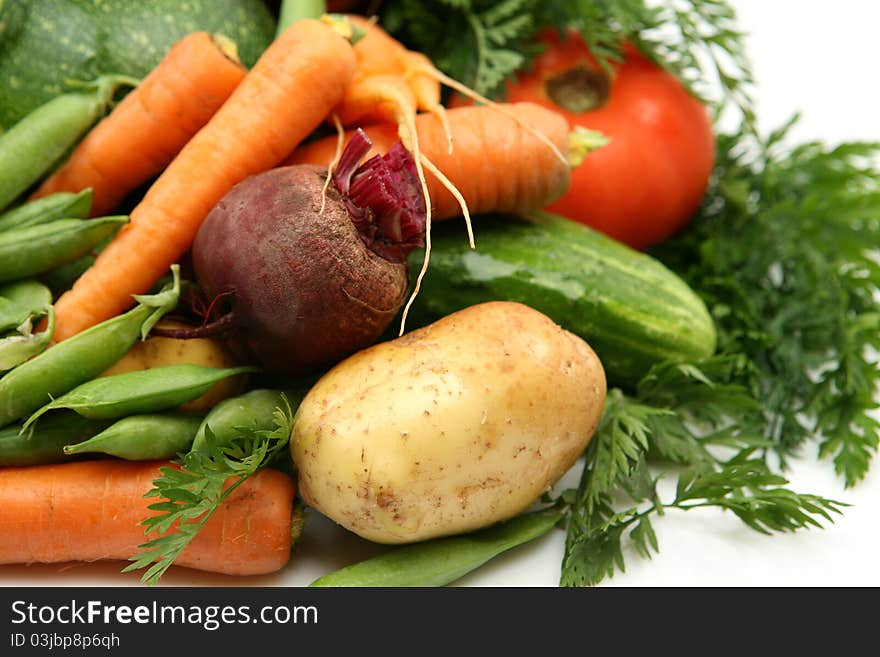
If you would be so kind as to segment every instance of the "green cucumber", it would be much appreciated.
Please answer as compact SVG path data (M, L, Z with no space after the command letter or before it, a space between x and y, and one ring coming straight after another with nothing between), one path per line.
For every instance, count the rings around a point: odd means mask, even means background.
M142 78L158 63L174 43L190 31L220 32L235 42L241 62L250 67L274 37L275 21L267 6L260 0L151 0L147 2L130 0L1 0L0 10L0 132L7 129L38 106L69 89L65 82L70 79L89 81L106 72Z
M471 250L462 226L441 225L434 228L429 266L406 323L410 328L423 325L462 308L491 300L519 301L542 312L564 328L584 338L598 354L610 384L628 388L638 382L654 364L665 361L684 362L711 356L716 348L716 328L704 303L683 280L651 256L634 250L584 225L541 211L526 220L511 216L479 216L474 223L476 250ZM413 281L422 263L423 251L410 255Z

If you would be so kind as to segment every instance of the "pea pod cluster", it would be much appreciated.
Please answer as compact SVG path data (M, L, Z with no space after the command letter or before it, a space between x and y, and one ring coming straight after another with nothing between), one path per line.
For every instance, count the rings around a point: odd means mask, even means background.
M283 405L283 394L280 390L268 389L255 389L241 395L223 400L211 409L200 424L192 442L192 449L197 450L206 446L206 435L209 430L215 443L221 445L226 443L242 429L257 430L271 430L275 425L273 417L275 409ZM301 398L293 398L288 394L289 403L295 408Z
M45 310L52 304L52 295L47 287L38 282L28 280L0 286L0 333L16 328L30 318L45 313Z
M91 454L100 453L128 460L170 459L190 449L197 430L203 420L201 416L179 413L152 413L154 414L131 415L116 421L104 430L81 442L71 441L63 446L64 455Z
M30 432L22 432L19 424L10 425L0 430L0 466L25 466L59 462L67 459L62 449L67 445L84 441L98 434L108 426L108 422L87 419L72 412L63 412L47 418Z
M202 449L206 444L206 434L209 430L216 444L224 444L242 430L272 430L275 426L274 411L284 403L284 393L280 390L256 389L241 395L224 400L212 408L205 417L174 412L156 413L126 416L86 440L63 446L63 453L67 456L90 453L101 453L129 460L170 459L192 450ZM35 425L40 434L42 421Z
M121 358L137 339L144 337L161 317L176 306L180 291L179 268L172 268L173 281L157 294L137 296L138 305L128 312L101 323L68 339L53 345L38 355L10 370L0 380L0 427L27 416L81 384L93 379Z
M219 403L205 416L169 411L127 415L119 419L92 419L70 409L56 409L25 429L22 422L0 429L0 466L31 465L64 461L78 456L101 454L129 460L171 459L189 451L204 447L208 429L219 445L226 442L243 430L270 430L275 427L273 416L275 409L285 402L283 395L288 395L288 402L295 406L302 395L268 389L256 389Z

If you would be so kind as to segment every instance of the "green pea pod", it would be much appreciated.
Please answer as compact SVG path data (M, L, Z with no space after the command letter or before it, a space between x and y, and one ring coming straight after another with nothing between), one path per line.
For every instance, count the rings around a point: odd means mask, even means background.
M197 398L204 394L217 382L230 376L256 371L255 367L213 368L189 364L179 364L127 372L94 379L80 385L42 407L28 418L23 427L27 429L41 416L48 411L61 408L69 409L91 419L110 419L170 409Z
M43 332L33 333L31 319L29 318L20 326L18 334L0 338L0 371L9 370L44 351L51 344L55 323L55 315L53 306L48 306L48 322L47 327Z
M97 434L107 427L108 422L86 419L72 412L61 412L45 419L31 432L22 433L20 425L12 425L0 430L0 466L22 466L61 462L72 458L65 455L63 450L64 446L88 439Z
M26 278L42 273L86 255L93 248L102 242L128 221L128 216L111 216L93 219L60 219L50 223L11 230L0 233L0 282Z
M37 315L43 315L52 303L52 295L50 289L40 282L29 280L26 280L0 286L0 332L16 329L29 319Z
M91 209L93 191L89 188L78 193L64 192L59 192L25 203L0 215L0 232L7 230L21 228L50 222L64 218L87 218Z
M60 396L82 383L94 378L121 358L139 338L144 338L159 319L177 305L180 289L179 267L175 264L172 268L173 281L157 294L134 296L140 304L128 312L96 325L52 346L42 353L8 372L0 380L0 426L29 415L52 399Z
M120 76L103 76L80 91L62 94L38 107L0 136L0 210L5 208L49 171L98 119L108 106L116 90L122 85L136 85L137 81Z
M503 552L546 534L559 522L564 513L560 508L555 507L519 516L489 528L463 535L437 539L394 549L377 557L349 566L323 576L311 583L311 587L416 587L443 586L462 577Z
M204 418L199 427L192 444L192 450L200 449L206 445L206 431L209 426L215 443L219 445L225 444L239 432L240 428L271 430L275 428L274 412L277 407L285 408L281 391L269 389L256 389L235 397L228 398L215 405ZM288 397L292 408L296 408L295 399L291 401Z
M85 441L65 446L63 452L68 455L84 453L102 453L128 460L170 459L189 450L197 430L202 421L202 417L183 414L145 414L129 416L117 421L102 432Z

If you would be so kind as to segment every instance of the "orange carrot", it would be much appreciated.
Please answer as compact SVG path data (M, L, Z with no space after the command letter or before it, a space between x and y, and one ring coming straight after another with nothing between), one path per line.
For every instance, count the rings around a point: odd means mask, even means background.
M234 185L248 176L273 168L325 119L332 108L339 102L356 64L350 43L329 26L317 20L303 19L296 21L271 44L224 105L171 162L130 215L130 223L121 229L95 262L57 302L55 340L60 341L125 310L133 303L132 295L146 292L189 248L205 216Z
M245 76L246 70L237 60L233 44L223 37L212 38L207 32L194 32L178 41L153 71L102 121L86 137L74 150L65 163L38 188L31 198L35 199L56 192L78 192L89 187L93 189L92 216L102 216L115 209L126 195L161 172L192 137L215 113Z
M483 106L455 108L447 112L455 149L453 154L449 154L443 126L436 116L422 113L416 120L417 132L422 151L462 194L472 212L517 211L541 208L564 194L570 182L570 167L562 162L554 151L533 133L540 132L563 153L569 152L569 130L564 118L552 111L528 102L500 106L501 111ZM289 157L285 164L311 163L324 166L332 159L337 148L337 137L330 137L301 146ZM461 216L460 204L429 170L428 182L435 220ZM367 155L384 154L399 138L393 125L374 125L364 129L373 144L373 151Z
M1 468L0 476L0 564L111 560L124 560L141 551L139 547L149 539L141 522L155 512L147 508L160 500L144 497L167 462L135 462L108 459L61 464ZM280 570L290 557L294 485L290 477L280 471L265 469L245 481L228 497L175 561L176 565L207 571L235 575L264 574Z
M425 71L433 67L429 59L421 53L407 50L402 59L404 67L403 75L408 82L415 96L419 108L439 115L440 119L446 111L441 104L441 92L440 85L434 76L427 75Z
M414 108L442 115L444 111L440 101L440 84L436 78L424 72L432 67L429 59L422 54L408 50L373 21L357 15L347 15L346 18L364 34L353 45L357 61L356 71L338 111L344 125L352 125L354 121L364 122L353 117L349 121L342 117L349 108L351 96L357 97L359 93L358 86L376 76L385 76L396 77L409 88ZM385 113L384 121L393 121L396 116L392 113Z

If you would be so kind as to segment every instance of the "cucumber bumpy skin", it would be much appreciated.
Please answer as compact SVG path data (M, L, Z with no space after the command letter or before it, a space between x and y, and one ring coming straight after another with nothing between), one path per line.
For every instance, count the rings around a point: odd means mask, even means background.
M611 386L632 387L647 373L651 366L662 361L685 362L712 356L716 347L716 327L704 303L683 280L653 257L632 249L584 225L544 212L535 212L526 220L511 216L479 216L475 221L476 250L471 250L461 230L437 228L433 235L429 270L410 316L411 327L421 326L464 307L491 300L507 300L521 302L542 312L566 329L584 338L599 355ZM411 271L417 271L422 262L422 250L410 256Z

